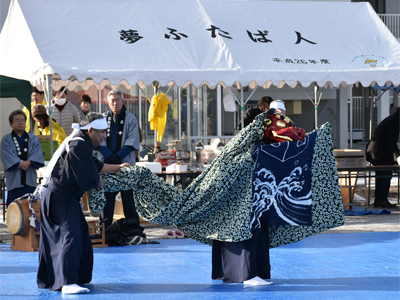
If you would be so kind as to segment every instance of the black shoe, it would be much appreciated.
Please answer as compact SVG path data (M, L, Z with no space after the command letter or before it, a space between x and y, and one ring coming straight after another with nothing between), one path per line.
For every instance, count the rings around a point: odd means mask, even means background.
M374 203L374 207L387 208L396 208L397 206L396 204L392 204L388 201L384 201L380 202L376 202Z

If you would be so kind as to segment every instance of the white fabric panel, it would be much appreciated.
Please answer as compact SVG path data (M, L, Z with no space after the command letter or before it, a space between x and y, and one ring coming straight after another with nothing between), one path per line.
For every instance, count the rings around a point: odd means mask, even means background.
M163 86L174 81L179 86L185 86L190 82L197 86L207 83L211 88L221 82L230 87L236 80L243 85L280 86L287 84L294 87L299 81L304 87L316 82L319 86L361 83L364 87L376 82L381 85L390 80L396 85L400 85L400 45L376 14L368 3L268 1L202 0L101 0L70 0L66 1L28 0L13 0L8 17L0 36L0 74L36 82L42 80L44 74L59 74L64 81L74 74L80 83L90 77L98 85L105 79L115 86L123 80L126 85L133 85L139 82L149 86L155 79ZM120 30L135 30L141 38L131 44L121 38ZM265 43L259 42L261 32L271 42ZM211 35L211 26L215 26L215 39ZM176 29L175 35L171 34L168 28Z

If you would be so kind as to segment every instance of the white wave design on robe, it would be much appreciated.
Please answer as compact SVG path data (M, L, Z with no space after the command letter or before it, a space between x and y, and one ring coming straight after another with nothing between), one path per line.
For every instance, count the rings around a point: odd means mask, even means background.
M291 225L299 225L299 219L293 215L294 209L298 212L303 210L307 210L307 206L311 205L312 201L312 194L311 189L305 196L299 197L292 195L296 192L303 190L304 181L300 180L303 171L308 169L307 163L303 168L299 167L294 168L290 175L286 177L277 185L274 174L269 170L264 168L259 170L257 173L258 176L264 178L264 182L258 178L253 182L254 187L253 202L253 211L254 215L251 221L251 229L256 222L255 228L260 228L260 222L259 220L264 212L268 210L273 205L279 217ZM306 215L306 211L305 213L299 215Z

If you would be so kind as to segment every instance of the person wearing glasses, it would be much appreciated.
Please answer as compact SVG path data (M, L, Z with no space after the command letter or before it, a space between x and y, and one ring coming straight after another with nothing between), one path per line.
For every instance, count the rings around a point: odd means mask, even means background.
M37 177L36 170L43 166L44 166L44 158L40 143L38 139L35 135L25 131L27 118L22 110L14 110L9 116L9 123L12 129L11 133L5 135L1 142L1 160L5 168L5 175L7 183L7 195L6 204L7 206L16 199L28 193L32 193L35 191L37 184Z
M140 150L140 140L139 125L136 117L125 108L123 101L123 94L120 90L114 89L108 93L108 104L110 109L105 115L107 122L107 135L99 149L104 158L104 162L108 164L115 164L128 163L132 165L136 164L136 151ZM133 195L132 189L121 191L121 197L125 219L130 219L132 225L139 231L139 236L144 237L144 228L140 226L139 216L136 210ZM113 221L115 202L118 192L105 192L106 202L104 209L101 213L99 221L105 224L106 231L111 225Z

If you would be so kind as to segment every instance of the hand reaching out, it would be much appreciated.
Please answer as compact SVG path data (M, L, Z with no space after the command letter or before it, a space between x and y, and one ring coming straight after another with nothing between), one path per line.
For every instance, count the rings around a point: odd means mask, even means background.
M123 167L128 167L131 165L128 163L124 163L120 165L120 169L125 168Z

